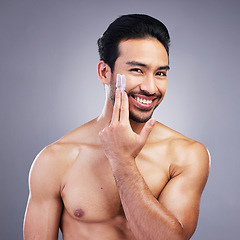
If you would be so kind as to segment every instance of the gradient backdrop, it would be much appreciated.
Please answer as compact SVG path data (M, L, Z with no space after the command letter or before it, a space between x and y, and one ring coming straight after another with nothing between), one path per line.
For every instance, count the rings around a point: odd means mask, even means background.
M50 1L18 0L0 0L0 134L1 138L0 151L0 240L15 240L22 239L22 225L28 194L28 174L32 161L40 150L45 146L60 138L64 134L100 114L104 101L104 89L97 77L96 68L98 57L96 41L107 27L110 22L120 15L130 13L144 13L149 14L163 21L168 26L172 41L170 51L170 66L168 92L163 102L154 114L157 119L170 127L205 144L212 155L212 167L209 179L203 195L199 223L193 240L234 240L239 239L240 190L239 131L240 115L239 111L240 33L240 2L236 0L190 1L170 0L166 1L154 0L142 1L138 0L116 1L104 0L98 1L56 0Z

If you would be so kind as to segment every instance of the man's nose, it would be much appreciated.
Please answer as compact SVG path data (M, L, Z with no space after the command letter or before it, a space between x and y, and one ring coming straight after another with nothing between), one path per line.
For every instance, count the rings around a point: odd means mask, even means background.
M153 76L149 76L149 75L145 77L144 78L140 86L140 89L143 91L148 93L149 94L155 94L156 92L156 87L155 80Z

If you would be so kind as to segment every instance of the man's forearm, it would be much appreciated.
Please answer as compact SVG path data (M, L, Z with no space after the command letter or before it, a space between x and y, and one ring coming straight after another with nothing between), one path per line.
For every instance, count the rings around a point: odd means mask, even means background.
M184 239L184 236L182 227L178 220L163 206L161 205L153 195L146 184L137 167L134 159L130 159L126 165L123 161L112 167L114 175L118 189L125 214L131 228L131 229L137 240L148 240L159 239L157 240L166 239L172 239L176 240L180 239Z

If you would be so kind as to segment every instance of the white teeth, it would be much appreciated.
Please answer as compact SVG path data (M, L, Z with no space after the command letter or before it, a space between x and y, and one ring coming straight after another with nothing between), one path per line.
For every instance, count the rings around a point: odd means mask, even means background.
M136 100L142 103L143 101L143 99L140 99L138 96Z
M148 100L137 97L135 99L139 102L141 103L148 104L152 103L152 100Z

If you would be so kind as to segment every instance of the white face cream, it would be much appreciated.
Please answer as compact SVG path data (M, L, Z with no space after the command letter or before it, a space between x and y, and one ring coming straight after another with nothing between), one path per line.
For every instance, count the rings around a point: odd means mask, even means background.
M126 79L125 75L117 74L116 84L116 88L120 88L122 90L120 91L125 91L126 83Z

